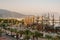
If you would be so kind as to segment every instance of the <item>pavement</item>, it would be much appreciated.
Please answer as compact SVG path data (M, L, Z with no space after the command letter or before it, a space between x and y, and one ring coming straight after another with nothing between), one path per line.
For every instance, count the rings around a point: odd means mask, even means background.
M17 40L17 39L7 35L6 35L4 32L0 38L0 40Z

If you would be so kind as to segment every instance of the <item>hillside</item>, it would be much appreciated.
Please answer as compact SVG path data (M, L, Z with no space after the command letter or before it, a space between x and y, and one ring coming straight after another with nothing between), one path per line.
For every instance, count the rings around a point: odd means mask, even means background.
M26 16L20 13L10 11L2 9L0 9L0 18L21 18Z

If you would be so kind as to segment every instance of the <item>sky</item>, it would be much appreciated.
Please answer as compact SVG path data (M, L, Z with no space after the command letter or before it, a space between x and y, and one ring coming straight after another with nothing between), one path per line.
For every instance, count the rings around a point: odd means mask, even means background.
M48 13L53 12L56 13L54 12L59 13L60 13L60 0L0 0L0 9L4 9L12 11L15 11L23 14L27 14L30 15L28 14L33 15L39 15L43 13L43 14L46 13L50 12Z

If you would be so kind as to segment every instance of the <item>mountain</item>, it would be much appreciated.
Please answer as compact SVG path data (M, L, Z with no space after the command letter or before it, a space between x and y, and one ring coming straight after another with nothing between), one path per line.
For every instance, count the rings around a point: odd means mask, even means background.
M22 18L26 16L26 15L21 14L21 13L10 11L4 9L0 9L0 18Z

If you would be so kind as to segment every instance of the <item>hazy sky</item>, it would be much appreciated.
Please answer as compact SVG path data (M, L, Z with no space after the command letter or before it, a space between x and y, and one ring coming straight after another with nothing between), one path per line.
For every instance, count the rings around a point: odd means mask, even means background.
M56 12L60 13L60 0L0 0L0 9L7 9L7 10L19 12L25 14L35 14L36 16L36 14L40 15L41 13L52 12Z

